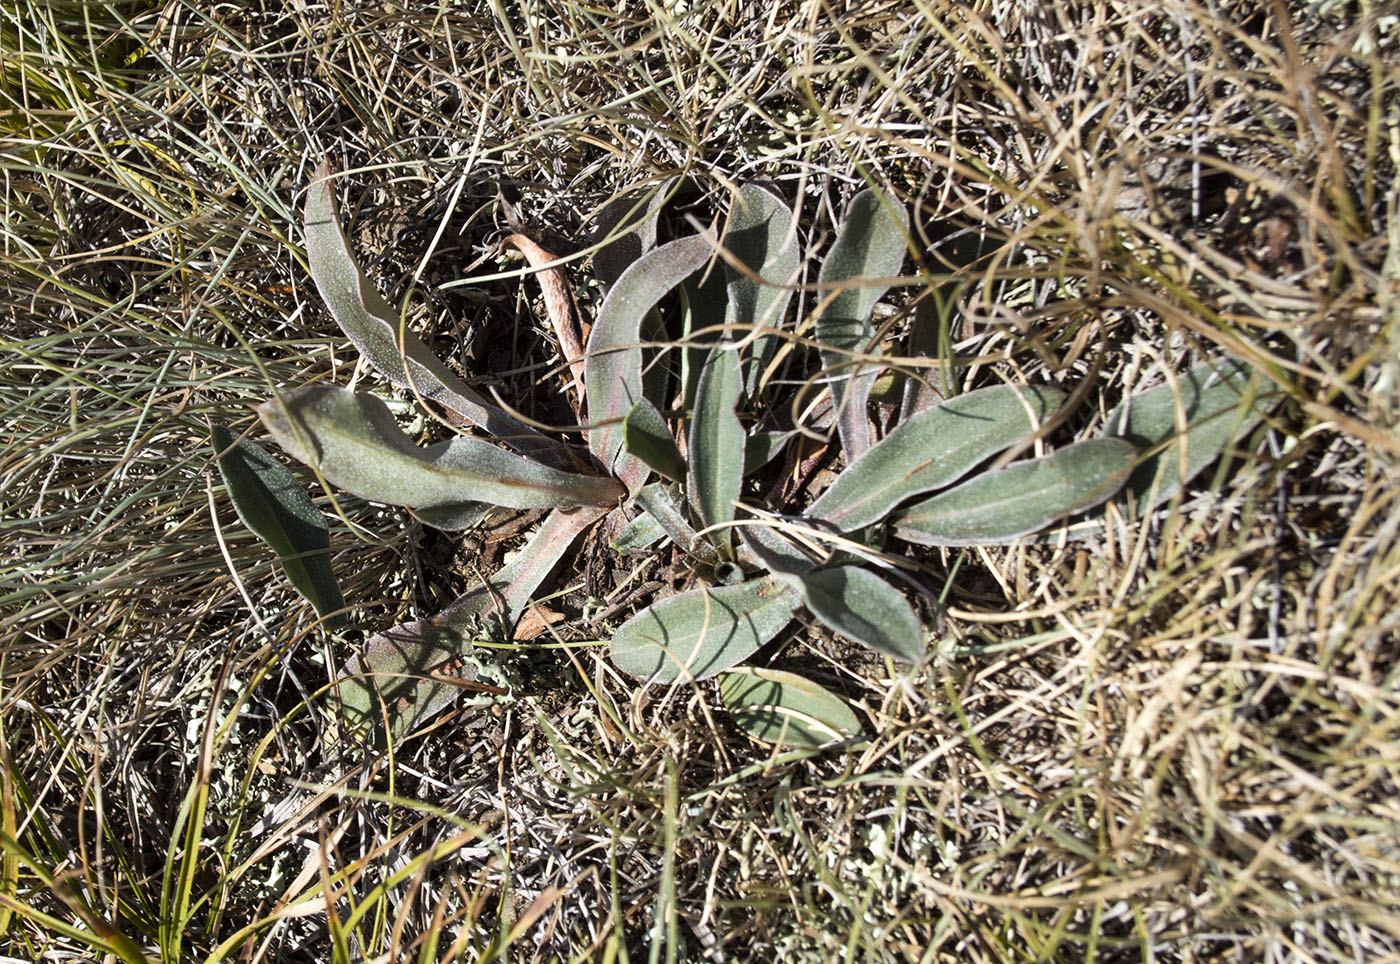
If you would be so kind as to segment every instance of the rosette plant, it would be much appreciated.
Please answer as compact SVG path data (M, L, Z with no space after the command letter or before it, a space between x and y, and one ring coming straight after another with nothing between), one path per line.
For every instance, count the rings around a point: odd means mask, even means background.
M868 412L886 338L871 314L904 264L909 237L903 209L872 189L853 197L820 268L810 341L786 322L802 264L792 210L770 190L750 184L737 191L722 238L703 232L655 246L656 204L634 204L641 217L628 227L640 252L611 285L596 314L584 349L575 311L547 254L519 235L511 239L539 269L584 426L586 453L539 431L469 387L408 330L356 262L336 211L329 167L323 164L307 195L305 229L310 271L334 318L371 365L390 382L473 432L423 447L409 439L379 396L324 384L292 388L257 406L258 417L279 445L328 484L373 501L402 506L430 526L468 528L494 507L552 510L509 564L437 614L374 634L339 673L340 703L354 725L385 721L393 734L405 734L458 695L474 640L506 641L534 594L584 531L611 515L619 552L670 539L688 563L693 588L653 599L611 633L610 656L619 669L652 683L686 683L719 676L719 694L748 732L769 740L810 746L860 731L857 715L837 696L793 673L741 665L804 611L825 627L897 660L915 664L925 657L928 636L882 548L891 532L904 542L952 546L1007 543L1101 504L1128 485L1138 512L1159 504L1253 423L1262 411L1244 366L1203 363L1166 385L1127 400L1100 435L1021 462L1004 458L1037 439L1064 399L1054 387L1008 384L988 386L933 403L924 392L879 439ZM225 478L242 518L276 547L294 582L325 616L341 606L314 508L281 468L252 443L217 435ZM815 360L846 465L800 516L773 514L754 496L753 477L793 438L757 416L775 406L773 372L782 364L802 366L803 353ZM680 340L659 349L647 340L658 303L679 287L686 310Z

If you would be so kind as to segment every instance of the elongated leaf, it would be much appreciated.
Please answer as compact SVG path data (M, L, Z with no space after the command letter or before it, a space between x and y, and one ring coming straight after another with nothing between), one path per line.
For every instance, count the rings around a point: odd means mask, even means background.
M655 247L659 213L675 187L677 179L671 178L662 183L628 191L605 205L593 218L594 227L592 232L594 243L603 242L593 256L592 265L594 273L607 290L616 281L626 268Z
M642 396L642 350L638 339L642 319L664 295L700 267L711 254L710 243L701 235L670 242L645 255L622 274L609 292L597 314L588 343L585 377L589 389L588 401L590 449L602 465L609 468L635 492L644 480L645 466L634 456L621 452L624 439L623 418Z
M913 415L847 467L809 509L809 515L848 531L877 522L907 498L951 484L984 460L1028 435L1058 404L1063 394L1051 388L1003 385L973 391Z
M799 433L793 430L777 432L755 432L750 434L746 443L744 473L745 478L757 471L783 451L789 441Z
M842 284L844 289L834 296L824 289L822 297L828 299L816 325L817 339L825 346L821 354L823 363L833 375L832 395L838 414L838 428L848 460L856 458L870 446L870 433L866 403L878 366L853 364L850 352L873 354L879 347L872 343L875 332L870 318L873 307L888 289L888 285L864 283L859 279L889 278L898 274L906 253L907 212L894 201L871 189L852 198L833 246L822 266L819 279L823 285Z
M485 399L464 383L414 335L401 329L400 318L357 264L339 219L332 188L329 161L322 162L308 191L304 215L308 262L314 282L338 324L365 358L397 387L409 389L456 412L475 425L522 450L532 451L556 448L555 444Z
M735 586L696 589L661 600L627 621L615 634L610 648L613 661L620 669L634 676L660 682L670 682L682 677L704 679L739 663L776 635L789 622L801 598L779 579L757 579Z
M259 446L247 439L239 439L223 425L211 424L211 436L221 474L238 517L253 532L274 550L290 582L323 619L330 614L327 624L335 629L345 625L345 603L331 566L328 529L323 516L290 471Z
M714 344L730 338L720 327L726 319L728 303L727 279L722 265L711 264L692 274L679 288L681 299L681 347L679 351L682 408L692 410L700 374Z
M913 663L921 662L925 654L924 634L917 616L899 591L879 577L857 566L841 566L787 577L800 590L806 606L818 620L832 630L885 654Z
M743 549L753 556L753 561L775 574L804 574L812 570L816 564L805 551L792 543L775 527L764 525L745 525L739 528Z
M477 502L468 502L456 504L432 507L421 507L409 510L411 514L423 524L443 531L458 532L473 528L495 507L489 504Z
M643 487L636 493L635 502L655 519L676 546L705 564L712 564L716 559L715 549L706 541L699 537L685 516L683 502L673 487L662 483L654 483Z
M691 425L688 449L688 487L692 503L706 527L733 521L742 480L746 435L735 410L741 389L739 364L736 352L718 348L713 350L701 373ZM731 533L720 531L710 537L717 546L729 546L732 542Z
M419 449L399 428L385 404L375 397L330 386L304 386L256 407L259 416L283 448L300 461L318 468L328 480L363 498L414 508L456 507L467 500L517 508L559 508L583 505L611 505L621 496L621 489L613 480L561 472L476 439L460 437Z
M666 529L648 512L644 511L625 525L609 545L616 552L624 553L646 548L667 535Z
M641 398L629 411L624 421L624 443L628 452L644 461L650 468L678 483L685 481L686 464L662 415L647 398Z
M896 518L898 536L909 541L930 545L1000 545L1036 531L1069 514L1097 505L1119 490L1137 463L1138 448L1120 439L1096 439L1073 444L1046 457L1018 462L996 471L984 473L938 495L918 503Z
M435 616L403 624L367 640L360 656L352 657L341 670L337 687L340 704L350 726L355 729L381 720L381 705L390 720L390 734L401 737L462 695L462 683L477 677L469 659L475 641L505 642L536 590L566 553L579 533L605 514L605 509L589 507L551 513L509 564Z
M738 193L723 244L750 272L746 273L726 264L728 300L725 323L741 326L775 326L780 324L793 294L792 285L799 274L799 254L792 212L784 202L768 190L756 184L746 184ZM778 338L762 337L754 342L746 365L745 392L749 398L756 392L764 368L779 345ZM748 333L742 330L732 330L729 338L742 338Z
M860 720L845 702L821 686L796 674L778 670L746 667L733 670L722 675L719 682L721 699L734 715L736 723L752 736L766 742L795 747L817 747L835 740L860 735Z
M1109 415L1103 434L1124 438L1144 448L1158 448L1131 473L1124 487L1125 494L1134 499L1139 516L1173 497L1183 486L1215 460L1230 443L1250 431L1279 396L1273 384L1251 386L1252 369L1241 361L1226 359L1199 364L1175 378L1176 386L1168 383L1131 396ZM1178 405L1186 424L1178 425Z

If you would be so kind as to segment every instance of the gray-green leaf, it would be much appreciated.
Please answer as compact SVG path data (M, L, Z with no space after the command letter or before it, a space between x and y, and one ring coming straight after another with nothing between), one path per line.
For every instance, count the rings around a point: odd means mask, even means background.
M662 183L629 191L609 202L594 217L594 243L603 242L592 258L593 272L607 289L616 281L628 266L655 247L657 223L661 209L677 180L672 178Z
M817 747L835 740L859 735L861 731L859 718L844 701L812 681L785 671L757 668L740 668L724 674L719 681L721 699L734 715L736 723L751 735L766 742L795 747Z
M791 286L797 278L800 260L792 212L783 201L761 186L749 183L739 190L723 245L749 270L747 274L726 264L728 300L725 322L732 325L773 327L780 324L793 293ZM755 392L764 367L779 345L778 338L763 337L754 341L747 365L745 392L750 398ZM730 338L740 338L748 334L743 330L732 330Z
M685 481L686 464L662 415L648 398L641 398L629 411L624 421L624 443L628 452L644 461L648 466L662 475L678 483Z
M620 669L634 676L660 682L670 682L680 678L704 679L738 664L775 636L790 620L801 598L780 579L766 578L726 587L697 589L663 599L629 619L615 634L611 646L612 659Z
M678 495L678 487L663 483L654 483L641 487L635 497L636 504L656 520L676 546L705 564L713 564L716 560L716 553L710 543L700 538L685 516L683 499Z
M667 535L667 531L650 512L643 512L626 524L610 543L610 548L617 552L624 553L646 548Z
M824 287L821 297L827 302L817 321L816 337L823 346L822 361L833 376L832 395L838 415L838 428L847 458L854 459L870 446L870 432L866 405L878 368L853 362L851 352L873 354L879 347L873 343L872 309L888 288L885 284L860 282L897 276L906 254L907 212L893 200L874 190L866 190L852 198L833 246L822 265L819 280L823 285L841 284L843 288L834 296Z
M486 400L464 383L412 333L402 330L398 313L391 308L357 263L339 219L332 188L329 162L322 162L308 191L304 215L308 262L311 275L334 318L362 355L398 388L409 389L456 412L475 425L525 451L556 447L551 441Z
M1171 382L1131 396L1109 415L1103 435L1124 438L1144 448L1158 448L1131 473L1124 487L1134 500L1140 516L1173 497L1183 485L1212 463L1229 444L1251 430L1277 398L1277 389L1270 383L1251 387L1252 368L1242 362L1230 359L1198 364ZM1184 432L1177 421L1178 404L1185 419Z
M376 397L329 386L304 386L255 407L261 419L283 448L297 460L316 467L328 480L365 499L416 508L454 506L470 501L517 508L551 508L614 504L623 493L614 480L557 471L479 440L458 437L420 449L401 431L385 404Z
M696 236L669 242L644 255L620 276L600 306L587 346L585 381L588 386L589 446L598 461L628 483L633 492L644 481L645 467L635 456L621 452L624 440L623 420L634 404L642 398L642 351L639 340L641 320L664 295L702 265L712 254L711 244L704 237Z
M1036 428L1058 404L1063 394L1051 388L1002 385L973 391L914 414L847 467L809 509L808 515L849 531L877 522L906 498L952 484L985 459L1021 439Z
M1138 449L1130 443L1117 439L1095 439L1074 444L1045 457L1017 462L995 471L986 472L917 504L895 517L900 538L927 545L984 545L1003 544L1032 533L1065 516L1099 504L1117 492L1137 463Z
M435 616L406 623L370 638L362 647L362 656L351 657L341 671L337 688L340 704L352 729L376 722L387 712L392 736L401 737L462 694L461 682L475 679L476 672L468 659L475 641L504 641L511 632L536 590L572 545L577 535L602 516L606 510L591 507L551 513L510 563Z
M259 446L247 439L239 439L223 425L211 424L211 436L221 474L238 517L256 535L273 549L291 583L333 629L345 625L344 600L330 564L329 535L325 520L291 472Z
M701 372L691 422L688 449L688 485L691 501L706 527L733 521L742 480L746 439L743 427L735 411L741 389L739 362L735 351L718 348L712 350ZM719 547L732 545L731 533L719 531L711 534L711 540Z
M801 591L805 604L815 617L830 629L885 654L913 663L921 662L926 654L922 625L902 594L883 579L857 566L840 566L786 577Z

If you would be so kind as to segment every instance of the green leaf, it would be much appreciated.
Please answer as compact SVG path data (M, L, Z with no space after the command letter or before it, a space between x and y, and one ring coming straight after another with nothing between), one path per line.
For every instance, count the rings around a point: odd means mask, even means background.
M847 467L809 509L808 515L848 532L878 521L907 498L951 484L989 457L1032 432L1060 402L1063 393L1049 388L1002 385L977 390L948 400L934 408L915 413Z
M753 432L748 437L745 454L744 475L746 477L757 471L783 451L789 441L799 433L794 430L776 432Z
M734 715L736 723L749 734L766 742L794 747L818 747L834 740L857 736L861 731L860 720L844 701L812 681L785 671L756 668L740 668L723 674L719 681L721 699Z
M756 184L747 184L739 189L723 244L749 270L747 274L726 263L728 302L724 321L730 325L775 327L781 323L793 293L791 286L798 278L800 262L792 212L784 202L768 190ZM748 397L754 396L764 368L780 344L778 338L762 337L754 342L748 359L745 392ZM747 331L731 330L730 338L746 337Z
M761 524L739 526L743 546L758 564L776 574L807 573L817 564L803 550L788 540L778 527Z
M559 508L583 505L612 505L621 497L621 488L612 480L557 471L479 440L461 436L420 449L401 431L384 403L372 395L354 393L333 386L305 386L255 407L258 414L279 443L293 457L318 469L327 479L354 494L370 500L416 508L455 506L470 501L517 508Z
M891 585L876 575L856 566L840 566L786 577L801 591L805 604L815 617L830 629L885 654L913 663L921 662L926 654L922 625L904 597Z
M606 204L592 219L596 226L593 231L594 243L603 242L593 256L592 263L594 274L606 288L614 284L626 268L655 247L659 214L667 198L674 190L676 179L672 178L659 184L627 191Z
M741 485L744 464L745 432L735 410L741 389L739 361L735 351L715 348L701 371L690 429L688 449L688 485L691 501L705 526L719 525L733 520ZM732 543L731 533L719 530L710 537L716 545L727 547Z
M625 481L632 492L644 482L645 464L622 450L624 439L623 419L642 396L642 351L638 337L643 317L664 295L702 265L713 253L709 242L701 235L669 242L643 256L619 277L600 307L589 338L585 371L590 429L588 445L601 464Z
M611 646L612 661L622 670L634 676L658 682L670 682L683 677L701 680L736 665L773 637L789 622L801 598L780 579L766 578L726 587L697 589L662 599L626 622L614 636Z
M676 482L685 482L686 464L662 415L647 398L641 398L629 411L624 421L624 443L628 452L638 457L658 473Z
M402 329L400 319L356 262L336 209L329 162L323 160L308 191L304 214L309 270L333 317L363 356L397 387L413 391L462 415L466 420L526 452L555 447L553 442L483 398L463 382L414 335Z
M363 645L361 655L352 657L341 670L337 690L342 709L352 729L374 724L387 712L393 737L402 737L462 694L462 682L474 679L477 674L469 658L475 641L502 642L509 639L513 627L527 607L535 591L572 546L577 535L606 513L601 507L553 511L510 563L432 618L410 621L373 637Z
M667 535L667 530L648 512L644 511L625 525L610 544L610 548L617 552L625 553L646 548Z
M1117 439L1096 439L1073 444L1046 457L1017 462L995 471L984 473L927 500L915 504L895 519L901 539L927 545L984 545L1003 544L1032 533L1069 514L1097 505L1118 491L1137 463L1138 449L1130 443Z
M1170 382L1131 396L1109 415L1103 435L1122 438L1153 451L1132 473L1125 484L1125 493L1134 499L1139 516L1170 499L1188 482L1214 461L1229 444L1249 432L1278 397L1276 387L1251 384L1253 369L1238 360L1221 360L1199 364ZM1184 418L1184 426L1178 423L1178 410Z
M865 405L879 367L853 363L850 353L874 354L879 347L874 343L875 328L871 323L872 308L888 289L888 285L861 281L893 277L899 273L906 253L907 212L893 200L874 190L865 190L851 200L836 239L822 266L819 279L822 285L842 285L838 294L823 287L821 296L826 304L816 323L817 340L823 345L822 361L833 377L832 396L838 415L838 428L847 459L855 459L870 446L870 429Z
M221 475L240 521L274 550L290 582L332 629L346 624L345 603L331 566L328 529L323 516L290 471L254 442L238 438L223 425L211 424L211 437Z
M665 531L673 543L681 549L703 563L712 564L716 559L715 551L709 543L699 537L686 518L682 502L675 487L662 483L654 483L643 487L635 495L636 504L650 514Z
M459 532L473 528L495 507L489 504L477 502L465 502L450 505L409 509L410 513L420 522L430 527L449 532Z

